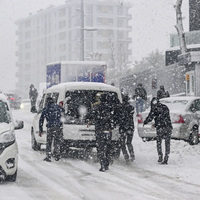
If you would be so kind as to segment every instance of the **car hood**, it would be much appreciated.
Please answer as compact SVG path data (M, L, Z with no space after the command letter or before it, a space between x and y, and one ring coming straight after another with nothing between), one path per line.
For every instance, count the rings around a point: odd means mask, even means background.
M0 134L1 134L7 131L14 130L14 125L13 127L12 123L7 124L9 123L0 123Z

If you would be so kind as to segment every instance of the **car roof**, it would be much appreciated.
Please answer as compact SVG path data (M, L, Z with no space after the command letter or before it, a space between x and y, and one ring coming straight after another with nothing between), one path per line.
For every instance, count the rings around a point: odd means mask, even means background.
M7 99L6 94L5 96L2 92L0 95L0 100L7 102Z
M79 90L90 90L107 91L116 92L120 98L120 102L121 100L121 94L119 88L113 86L108 84L103 83L91 82L69 82L65 83L61 83L57 85L51 87L46 90L47 93L50 92L65 90L65 91L70 90L68 91Z

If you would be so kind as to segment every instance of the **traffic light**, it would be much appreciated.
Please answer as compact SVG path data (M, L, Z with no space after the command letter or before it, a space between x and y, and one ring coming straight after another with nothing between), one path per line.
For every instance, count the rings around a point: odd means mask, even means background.
M188 74L186 74L186 81L189 81L190 79L190 75Z

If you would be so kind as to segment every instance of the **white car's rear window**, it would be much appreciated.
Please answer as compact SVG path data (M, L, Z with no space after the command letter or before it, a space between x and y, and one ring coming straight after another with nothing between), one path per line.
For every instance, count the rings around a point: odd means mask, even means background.
M172 101L168 100L160 100L160 102L166 105L167 105L170 110L183 110L187 104L189 102L186 100L170 100Z

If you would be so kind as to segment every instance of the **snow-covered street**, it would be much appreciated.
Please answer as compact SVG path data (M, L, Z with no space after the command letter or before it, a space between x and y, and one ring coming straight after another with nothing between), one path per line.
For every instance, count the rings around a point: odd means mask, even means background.
M129 165L125 164L123 156L116 160L109 170L104 173L99 172L99 164L92 161L83 161L78 159L68 158L63 158L57 162L53 160L51 163L44 162L45 151L38 152L31 149L30 134L30 130L32 119L34 114L30 113L28 109L24 110L13 110L14 119L24 120L25 127L21 130L16 131L16 135L19 149L19 159L18 176L16 182L5 182L0 185L0 200L17 200L21 199L30 200L79 200L131 200L135 199L140 200L156 200L160 199L181 200L193 199L196 200L200 198L200 161L199 157L200 153L200 144L195 146L191 146L187 143L183 141L176 141L172 140L171 145L171 153L168 165L159 165L157 162L156 142L143 142L135 131L133 142L136 158L134 162Z

